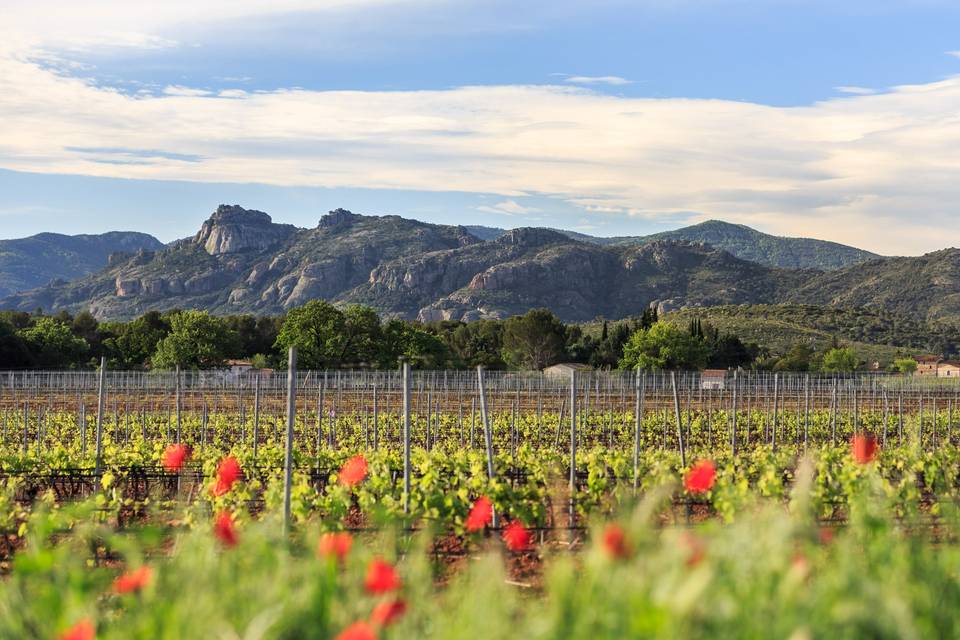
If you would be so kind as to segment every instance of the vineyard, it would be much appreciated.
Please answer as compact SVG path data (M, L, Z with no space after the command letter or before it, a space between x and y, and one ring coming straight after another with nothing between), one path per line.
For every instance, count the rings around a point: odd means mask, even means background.
M412 371L406 365L398 370L260 373L194 372L13 372L0 374L0 572L0 637L235 637L239 638L502 637L581 637L589 630L604 637L833 637L843 627L850 637L956 636L960 558L955 543L959 486L955 426L960 414L960 383L883 375L849 377L732 372L720 381L694 373L583 372L560 376L483 371Z

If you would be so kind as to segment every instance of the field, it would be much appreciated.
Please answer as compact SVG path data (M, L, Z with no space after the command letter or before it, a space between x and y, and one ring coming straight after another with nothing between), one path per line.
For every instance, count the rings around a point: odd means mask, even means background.
M728 375L723 389L704 389L700 374L580 374L576 378L492 372L328 372L262 377L190 372L177 374L20 372L0 375L0 531L0 638L293 638L448 637L452 638L707 637L954 637L959 634L958 467L955 426L959 384L888 376L846 377L758 374Z

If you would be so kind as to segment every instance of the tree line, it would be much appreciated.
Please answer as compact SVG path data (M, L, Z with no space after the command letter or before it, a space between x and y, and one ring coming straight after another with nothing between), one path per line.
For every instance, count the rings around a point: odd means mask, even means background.
M585 363L598 368L645 369L769 368L784 370L850 371L860 366L851 350L840 345L823 354L809 354L802 345L775 359L758 345L745 342L696 319L684 327L660 319L652 308L636 318L590 325L566 324L546 308L504 320L417 322L379 316L372 308L358 304L341 308L322 300L314 300L281 316L256 317L251 315L216 316L197 310L150 311L131 321L98 321L90 312L49 314L0 311L0 368L82 369L95 367L103 356L113 369L209 369L223 366L229 359L248 360L257 368L282 368L287 347L297 346L300 367L312 369L361 368L393 369L402 358L424 369L485 367L491 369L540 369L561 362Z

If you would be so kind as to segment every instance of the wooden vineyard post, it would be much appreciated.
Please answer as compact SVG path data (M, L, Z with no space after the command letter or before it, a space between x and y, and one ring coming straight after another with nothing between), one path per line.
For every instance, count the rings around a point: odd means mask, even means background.
M883 421L882 442L882 446L886 446L887 442L888 425L889 419L888 410L889 412L887 390L883 389L882 393L883 407Z
M81 403L80 408L79 422L81 441L81 456L85 458L87 445L87 439L86 408L85 403Z
M290 530L293 457L293 449L296 403L296 390L297 384L296 373L297 355L295 347L290 347L288 353L287 398L287 423L285 449L284 496L283 530L286 535Z
M374 384L372 389L373 403L373 446L374 450L377 450L379 446L379 429L378 424L379 420L378 403L378 388L376 384Z
M686 457L684 445L682 421L680 411L679 398L676 383L676 375L674 371L671 371L670 374L675 414L677 431L678 443L682 468L686 470Z
M835 446L837 442L836 438L837 434L837 381L835 377L832 382L831 409L831 414L832 444Z
M902 404L903 396L902 391L898 395L898 445L902 447L903 441L903 415Z
M106 357L101 357L99 377L98 394L98 407L95 442L95 474L99 476L102 464L102 439L103 413L105 408L106 384Z
M774 388L773 411L771 435L771 440L772 450L775 454L777 450L777 440L778 416L779 383L779 373L774 373Z
M402 393L403 427L404 451L404 512L410 514L411 469L410 454L410 441L411 437L410 430L410 403L411 399L410 394L411 390L410 369L410 365L405 360L402 364Z
M633 472L633 488L635 492L638 488L639 480L639 459L641 428L643 413L643 408L645 388L645 373L641 383L641 375L637 373L635 381L635 422Z
M208 408L205 401L202 408L201 431L201 436L200 440L201 448L202 452L205 448L207 438L208 422Z
M808 447L809 431L809 418L810 396L810 388L809 390L810 377L808 373L805 377L804 388L804 451L806 451Z
M475 441L476 419L476 398L471 398L471 415L470 428L469 447L471 450L475 448Z
M923 442L924 420L924 409L923 392L921 391L919 396L918 431L918 444L920 451L923 451Z
M255 378L254 397L254 420L252 433L253 443L253 454L254 464L257 464L258 452L259 429L260 415L260 395L261 377L258 372Z
M182 437L181 398L181 373L180 366L177 364L175 372L176 377L175 386L176 421L176 442L180 444Z
M736 457L737 451L737 429L738 407L738 389L739 383L738 376L738 372L734 370L733 379L731 418L731 445L732 455Z
M570 441L569 486L569 522L571 539L573 536L573 529L575 522L576 461L577 441L577 373L575 369L572 369L570 379L570 413L571 417L570 426Z
M324 391L326 384L326 371L322 382L318 380L317 418L316 425L316 449L318 457L322 444L322 433L324 402Z
M28 431L29 419L29 406L27 402L24 402L23 417L22 444L22 454L25 459L28 455L29 437Z
M482 365L477 367L479 397L482 427L484 432L485 445L487 461L487 467L488 479L492 480L495 476L492 429L488 414L483 369ZM499 514L494 510L492 526L496 529L499 525Z

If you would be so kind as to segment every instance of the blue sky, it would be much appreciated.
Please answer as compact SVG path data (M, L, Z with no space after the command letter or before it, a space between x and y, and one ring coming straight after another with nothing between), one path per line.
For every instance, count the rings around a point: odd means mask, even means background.
M742 222L773 233L819 236L887 253L917 253L942 247L959 227L953 204L960 195L960 124L960 3L927 1L645 0L543 1L327 0L169 2L148 9L113 0L89 3L45 0L15 3L0 36L0 229L0 238L46 231L81 233L123 228L147 231L166 241L192 234L220 201L266 210L277 220L311 227L326 209L341 206L365 213L395 213L437 222L504 226L547 225L604 235L646 233L711 218Z

